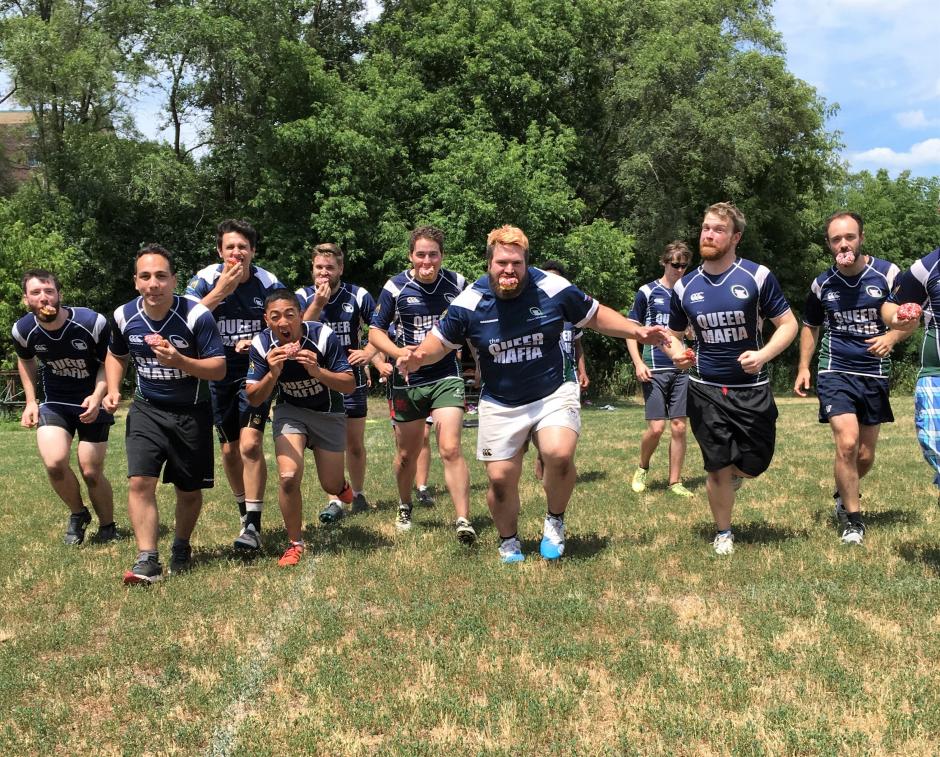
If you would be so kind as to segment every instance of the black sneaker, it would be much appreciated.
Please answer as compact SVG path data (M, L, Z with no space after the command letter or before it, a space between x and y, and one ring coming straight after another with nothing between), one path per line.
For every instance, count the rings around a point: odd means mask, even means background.
M350 514L358 514L366 511L370 509L369 503L361 492L360 494L355 495L350 506Z
M331 500L328 504L319 514L320 523L329 524L335 523L342 519L344 512L341 503L335 500Z
M157 560L143 556L139 556L131 569L126 572L123 577L123 583L129 585L144 584L149 585L162 579L162 564Z
M171 549L171 559L169 564L168 575L178 575L187 571L192 567L192 549L190 543L182 544L174 543Z
M64 538L65 545L78 545L83 543L86 529L92 520L90 512L85 508L81 513L71 513L69 519Z
M864 538L865 528L863 524L859 523L853 524L850 521L841 534L841 540L842 544L851 545L859 545L863 543Z
M112 522L108 525L100 526L94 537L94 541L97 543L106 543L117 540L120 535L117 529L116 524Z
M434 499L429 490L426 488L417 490L417 503L423 507L433 507L435 503Z

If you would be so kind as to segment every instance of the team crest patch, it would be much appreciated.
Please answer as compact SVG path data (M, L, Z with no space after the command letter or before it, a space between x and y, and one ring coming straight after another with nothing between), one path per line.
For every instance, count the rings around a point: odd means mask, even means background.
M262 299L257 297L255 297L254 299L253 297L253 302L256 307L263 308L264 303Z
M875 286L866 286L866 292L872 297L876 298L880 298L884 296L883 291L879 288Z
M175 348L180 349L184 349L189 347L189 343L185 339L181 337L176 335L169 336L169 340Z
M695 292L690 297L690 302L699 302L704 301L705 297L703 292Z
M731 291L732 295L739 299L743 300L748 299L749 295L748 290L743 286L739 285L735 285L731 287Z
M88 348L86 343L80 339L73 339L71 343L74 348L78 350L85 350Z
M348 303L343 303L342 308L345 312L350 313L350 314L354 312L354 308L351 303L346 302Z
M532 307L528 310L533 317L539 318L543 316L543 312L537 307Z

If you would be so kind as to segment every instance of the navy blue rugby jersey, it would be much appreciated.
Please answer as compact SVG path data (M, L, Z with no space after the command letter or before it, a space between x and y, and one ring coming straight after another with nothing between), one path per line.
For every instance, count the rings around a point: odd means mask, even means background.
M350 351L363 349L366 341L363 335L363 327L368 327L372 314L375 309L375 301L368 291L357 285L341 282L339 287L322 310L320 320L331 328L348 356ZM305 311L314 297L316 289L313 285L297 289L296 293L301 304L301 310ZM365 366L352 366L356 382L357 389L367 386Z
M803 323L812 327L826 326L821 341L818 363L818 373L838 372L884 378L890 375L891 357L880 357L868 351L867 339L885 334L888 329L880 315L880 308L888 297L900 272L896 265L885 260L869 256L866 267L856 276L847 276L834 266L819 275L813 282L804 307Z
M211 312L202 305L174 294L173 303L167 315L160 321L151 320L144 311L142 299L138 298L115 309L114 318L117 328L112 331L110 350L115 356L122 357L130 354L134 361L137 379L136 396L161 405L180 406L199 404L209 401L208 382L190 375L179 369L161 365L144 339L148 334L157 333L169 341L182 355L197 359L224 356L225 352L217 326Z
M62 328L55 331L46 330L31 312L20 318L11 329L16 354L23 360L38 359L40 366L38 376L46 404L53 404L80 407L83 400L93 393L99 368L105 358L111 333L110 325L103 315L84 307L65 307L68 317Z
M344 413L343 395L310 376L305 367L293 360L287 360L277 380L278 402L283 402L317 411L326 412ZM346 357L346 352L330 327L320 322L306 321L303 326L300 342L301 349L307 349L315 352L320 366L332 372L352 372ZM267 357L268 351L280 345L271 330L266 329L254 338L249 354L250 362L246 384L251 385L263 379L269 372Z
M689 370L690 380L722 386L749 386L767 383L768 377L765 365L758 374L748 374L741 368L738 358L743 352L761 349L764 343L761 332L764 319L772 319L784 315L790 308L774 275L764 266L738 257L729 269L717 276L706 273L701 266L684 276L675 286L672 296L669 326L673 331L684 332L690 324L696 336L696 364Z
M631 320L646 327L653 326L661 326L668 327L671 305L672 290L664 285L657 279L644 285L637 291L633 305L627 316ZM641 345L643 362L652 372L671 370L676 370L674 363L659 346Z
M264 329L264 302L269 292L284 287L274 274L251 264L251 274L247 281L243 282L212 311L218 327L225 349L227 371L225 379L221 383L230 383L242 380L248 372L248 353L237 353L234 348L237 342L244 339L252 339ZM218 263L206 267L197 272L187 284L185 296L192 301L199 302L211 292L223 270L223 263Z
M598 310L598 303L564 278L529 266L526 287L518 297L505 300L497 298L491 290L488 276L484 275L455 299L432 332L448 347L457 350L465 339L478 350L482 383L481 397L503 405L516 406L539 400L553 393L566 381L574 381L571 361L565 355L562 334L566 321L582 328Z
M937 320L937 315L940 311L940 247L917 261L897 278L895 288L888 300L896 304L915 303L923 307L924 333L921 351L921 367L918 377L932 376L940 376L940 327Z
M371 326L386 332L394 325L396 335L395 342L398 346L418 345L429 334L444 312L466 286L466 280L461 274L442 268L435 282L427 285L416 280L412 270L405 271L390 279L384 286L371 319ZM410 375L407 384L397 370L393 376L393 387L398 388L406 386L414 387L433 383L442 379L461 376L456 354L450 353L437 363L423 367Z

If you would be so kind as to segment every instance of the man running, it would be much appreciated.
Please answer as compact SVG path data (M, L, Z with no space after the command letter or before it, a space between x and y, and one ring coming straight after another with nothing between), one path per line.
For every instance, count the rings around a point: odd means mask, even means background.
M79 470L99 522L96 542L108 542L118 537L113 516L113 490L104 473L104 464L110 427L114 422L113 415L100 408L106 389L104 377L104 361L110 337L110 327L105 317L88 308L63 306L58 278L48 270L30 269L22 277L23 302L30 311L16 322L12 330L18 370L26 399L20 425L36 429L37 446L53 489L71 512L63 541L69 546L83 543L92 516L84 503L80 483L69 464L73 438L78 435L77 456ZM38 385L43 389L44 401L38 404Z
M239 551L252 553L261 548L261 521L267 469L263 451L263 433L269 412L268 403L255 408L249 406L245 392L245 380L248 370L248 353L252 340L263 328L263 303L268 293L283 286L273 274L253 264L258 238L256 230L244 221L229 219L220 223L217 229L217 253L222 262L202 268L187 284L186 297L203 305L213 313L225 348L226 372L224 380L209 383L214 420L221 447L223 466L240 514L241 530L233 545Z
M677 369L671 359L658 345L647 345L640 351L635 340L627 339L627 346L644 395L647 428L641 439L639 464L633 475L631 486L634 492L640 493L646 490L646 482L652 456L657 448L668 421L670 426L668 493L687 498L694 496L682 483L681 479L687 443L687 403L688 373ZM661 277L642 286L638 291L628 318L644 325L668 325L672 293L676 282L685 274L692 256L684 242L675 241L667 245L659 260L664 269Z
M901 330L889 330L879 314L899 273L897 265L861 252L864 241L862 218L854 212L839 212L828 218L825 228L826 243L834 257L834 265L814 279L806 301L800 333L800 353L794 392L803 398L811 385L810 363L823 325L825 332L818 360L817 392L819 403L819 421L830 425L835 445L835 512L842 544L862 544L865 532L860 509L859 482L872 469L881 423L894 421L889 399L890 353L896 343L907 334Z
M399 500L396 527L404 532L412 527L412 492L427 416L433 417L445 481L454 505L456 517L454 525L458 541L467 545L475 543L476 533L469 520L469 471L462 453L460 440L465 403L465 388L459 364L454 355L441 354L440 359L413 372L407 379L396 371L391 380L391 399L394 419L398 427L398 447L395 466ZM412 267L390 279L382 290L370 325L369 342L394 360L411 354L409 348L420 344L456 296L464 289L466 282L462 275L442 268L444 249L444 232L426 225L412 232L409 245L409 257ZM396 343L388 337L388 328L395 325Z
M139 297L117 308L114 315L116 325L105 364L107 391L103 404L106 410L113 413L120 401L120 385L131 355L135 363L137 382L135 394L127 415L125 436L128 471L128 511L139 551L133 567L124 574L124 584L149 584L160 580L163 572L158 553L159 517L155 489L162 469L164 483L173 483L176 496L175 537L171 548L170 575L190 569L192 556L190 539L202 507L202 490L214 485L214 464L211 409L208 382L223 380L225 372L224 348L214 318L204 306L174 294L177 282L171 254L160 245L148 244L137 253L134 278Z
M487 238L487 273L458 297L423 342L398 359L398 368L410 376L427 364L435 364L466 341L478 351L482 384L476 457L484 462L489 482L487 501L500 538L499 557L506 564L525 560L517 532L520 507L519 484L524 455L531 437L537 445L544 464L543 486L547 502L540 552L546 560L560 559L566 547L564 517L576 480L574 457L581 426L579 390L571 364L564 352L561 335L566 322L619 338L633 337L644 343L662 342L668 335L662 326L642 327L588 296L565 279L528 266L528 239L520 228L506 226L493 230Z
M706 488L717 531L712 547L717 555L730 555L734 550L731 520L736 491L743 478L757 477L768 468L774 454L777 411L770 388L766 364L782 352L795 338L799 326L773 274L764 266L736 256L736 248L747 225L742 211L728 203L717 203L707 208L700 232L700 254L704 263L675 284L672 294L669 325L674 337L667 352L679 369L691 369L687 408L692 430L700 446L707 475ZM687 350L681 340L690 324L696 334L696 348ZM771 320L776 330L765 345L760 328L764 319Z
M279 476L279 502L287 533L288 545L278 564L283 567L297 565L305 550L302 527L303 523L301 486L304 469L304 450L309 447L313 452L320 484L327 493L337 492L347 504L352 498L351 488L343 479L346 429L343 395L351 393L355 387L355 379L345 356L345 349L329 327L319 322L302 320L301 306L295 294L285 288L270 293L265 302L265 320L268 327L253 339L250 354L250 366L246 384L249 401L256 405L269 402L276 387L280 396L274 412L273 431Z
M337 244L323 243L314 247L312 262L312 284L296 291L301 306L304 320L318 320L329 326L345 350L347 360L352 368L356 381L355 391L343 396L346 418L346 463L353 496L349 512L356 513L367 510L369 505L364 493L367 456L364 442L368 402L368 363L374 362L377 368L385 363L384 357L363 338L363 328L367 329L376 303L367 289L341 280L344 270L344 253ZM331 523L340 519L345 513L337 492L333 492L327 505L319 514L320 522Z

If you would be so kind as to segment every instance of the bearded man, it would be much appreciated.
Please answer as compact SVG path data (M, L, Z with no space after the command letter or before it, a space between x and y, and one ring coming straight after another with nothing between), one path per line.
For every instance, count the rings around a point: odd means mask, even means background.
M576 480L574 457L581 426L579 388L570 359L566 359L562 334L566 323L593 329L610 336L635 339L644 344L662 343L668 334L662 326L643 327L593 299L565 279L528 266L529 242L522 230L508 225L494 230L487 237L487 273L459 295L422 343L397 359L398 371L408 374L438 361L466 341L478 351L482 384L476 457L484 462L489 482L487 503L500 537L499 558L508 564L525 560L517 532L520 506L519 481L530 437L537 446L545 468L542 483L548 500L540 551L545 560L557 560L565 551L565 514Z

